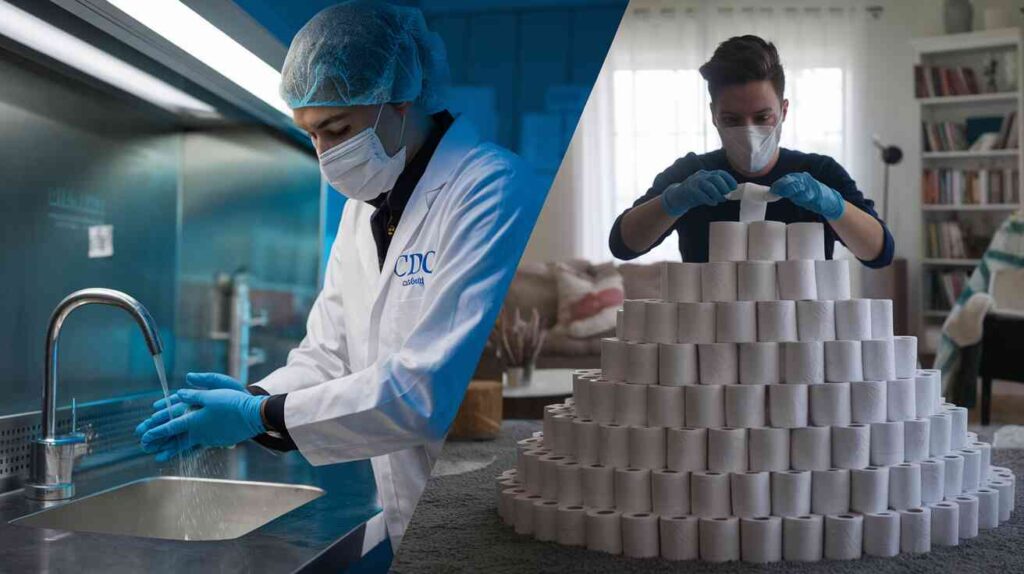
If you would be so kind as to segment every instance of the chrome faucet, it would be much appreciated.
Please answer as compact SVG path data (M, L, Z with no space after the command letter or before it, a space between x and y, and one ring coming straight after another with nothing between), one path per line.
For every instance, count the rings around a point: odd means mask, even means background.
M42 426L43 436L32 444L29 480L24 490L27 497L39 500L63 500L74 496L72 477L75 461L84 453L87 446L87 436L73 428L69 434L57 435L56 402L59 335L64 322L73 310L88 304L103 304L121 308L131 314L140 328L151 353L156 356L162 352L162 346L155 323L149 313L137 300L122 292L110 289L92 288L74 292L61 301L52 313L47 331L42 412Z

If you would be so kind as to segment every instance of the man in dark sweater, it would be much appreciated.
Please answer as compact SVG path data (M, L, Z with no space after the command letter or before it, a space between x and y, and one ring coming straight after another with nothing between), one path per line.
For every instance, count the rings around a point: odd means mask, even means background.
M750 35L732 38L719 45L711 59L699 69L708 84L713 121L721 137L723 148L704 154L689 153L656 177L651 188L615 221L608 240L612 253L619 259L632 259L646 253L666 239L674 231L678 232L680 252L684 261L707 262L709 226L712 221L737 221L740 203L724 199L739 183L748 182L769 186L782 200L768 204L765 219L788 223L817 221L825 223L825 254L831 259L835 240L839 240L867 267L884 267L892 261L894 246L892 235L847 172L831 157L781 148L777 145L789 103L784 97L784 72L775 46L758 37Z

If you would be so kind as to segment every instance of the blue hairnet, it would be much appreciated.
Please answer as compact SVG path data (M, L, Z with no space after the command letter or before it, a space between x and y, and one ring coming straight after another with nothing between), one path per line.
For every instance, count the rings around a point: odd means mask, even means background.
M280 93L291 109L315 106L342 106L408 102L415 102L423 106L428 114L443 110L443 92L450 79L445 50L441 37L427 29L423 15L418 9L362 0L355 0L324 9L303 26L293 40L283 65Z

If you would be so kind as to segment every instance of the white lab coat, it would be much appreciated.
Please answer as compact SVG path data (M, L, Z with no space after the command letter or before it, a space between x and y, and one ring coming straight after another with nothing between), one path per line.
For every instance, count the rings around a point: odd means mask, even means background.
M331 252L324 286L310 313L305 340L289 354L287 364L256 384L271 394L287 393L284 422L302 455L314 466L371 458L385 521L394 549L398 546L471 377L546 194L520 158L496 145L482 143L469 121L457 118L443 137L406 206L380 272L369 220L373 207L361 201L346 201L337 238Z

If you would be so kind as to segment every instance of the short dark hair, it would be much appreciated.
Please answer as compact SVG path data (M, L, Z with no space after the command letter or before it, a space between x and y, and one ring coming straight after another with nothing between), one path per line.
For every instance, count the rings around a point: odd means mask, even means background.
M699 70L702 76L707 82L713 103L723 88L755 81L770 81L780 100L784 97L785 75L776 47L771 43L755 35L745 35L733 37L719 44L709 61L702 65Z

